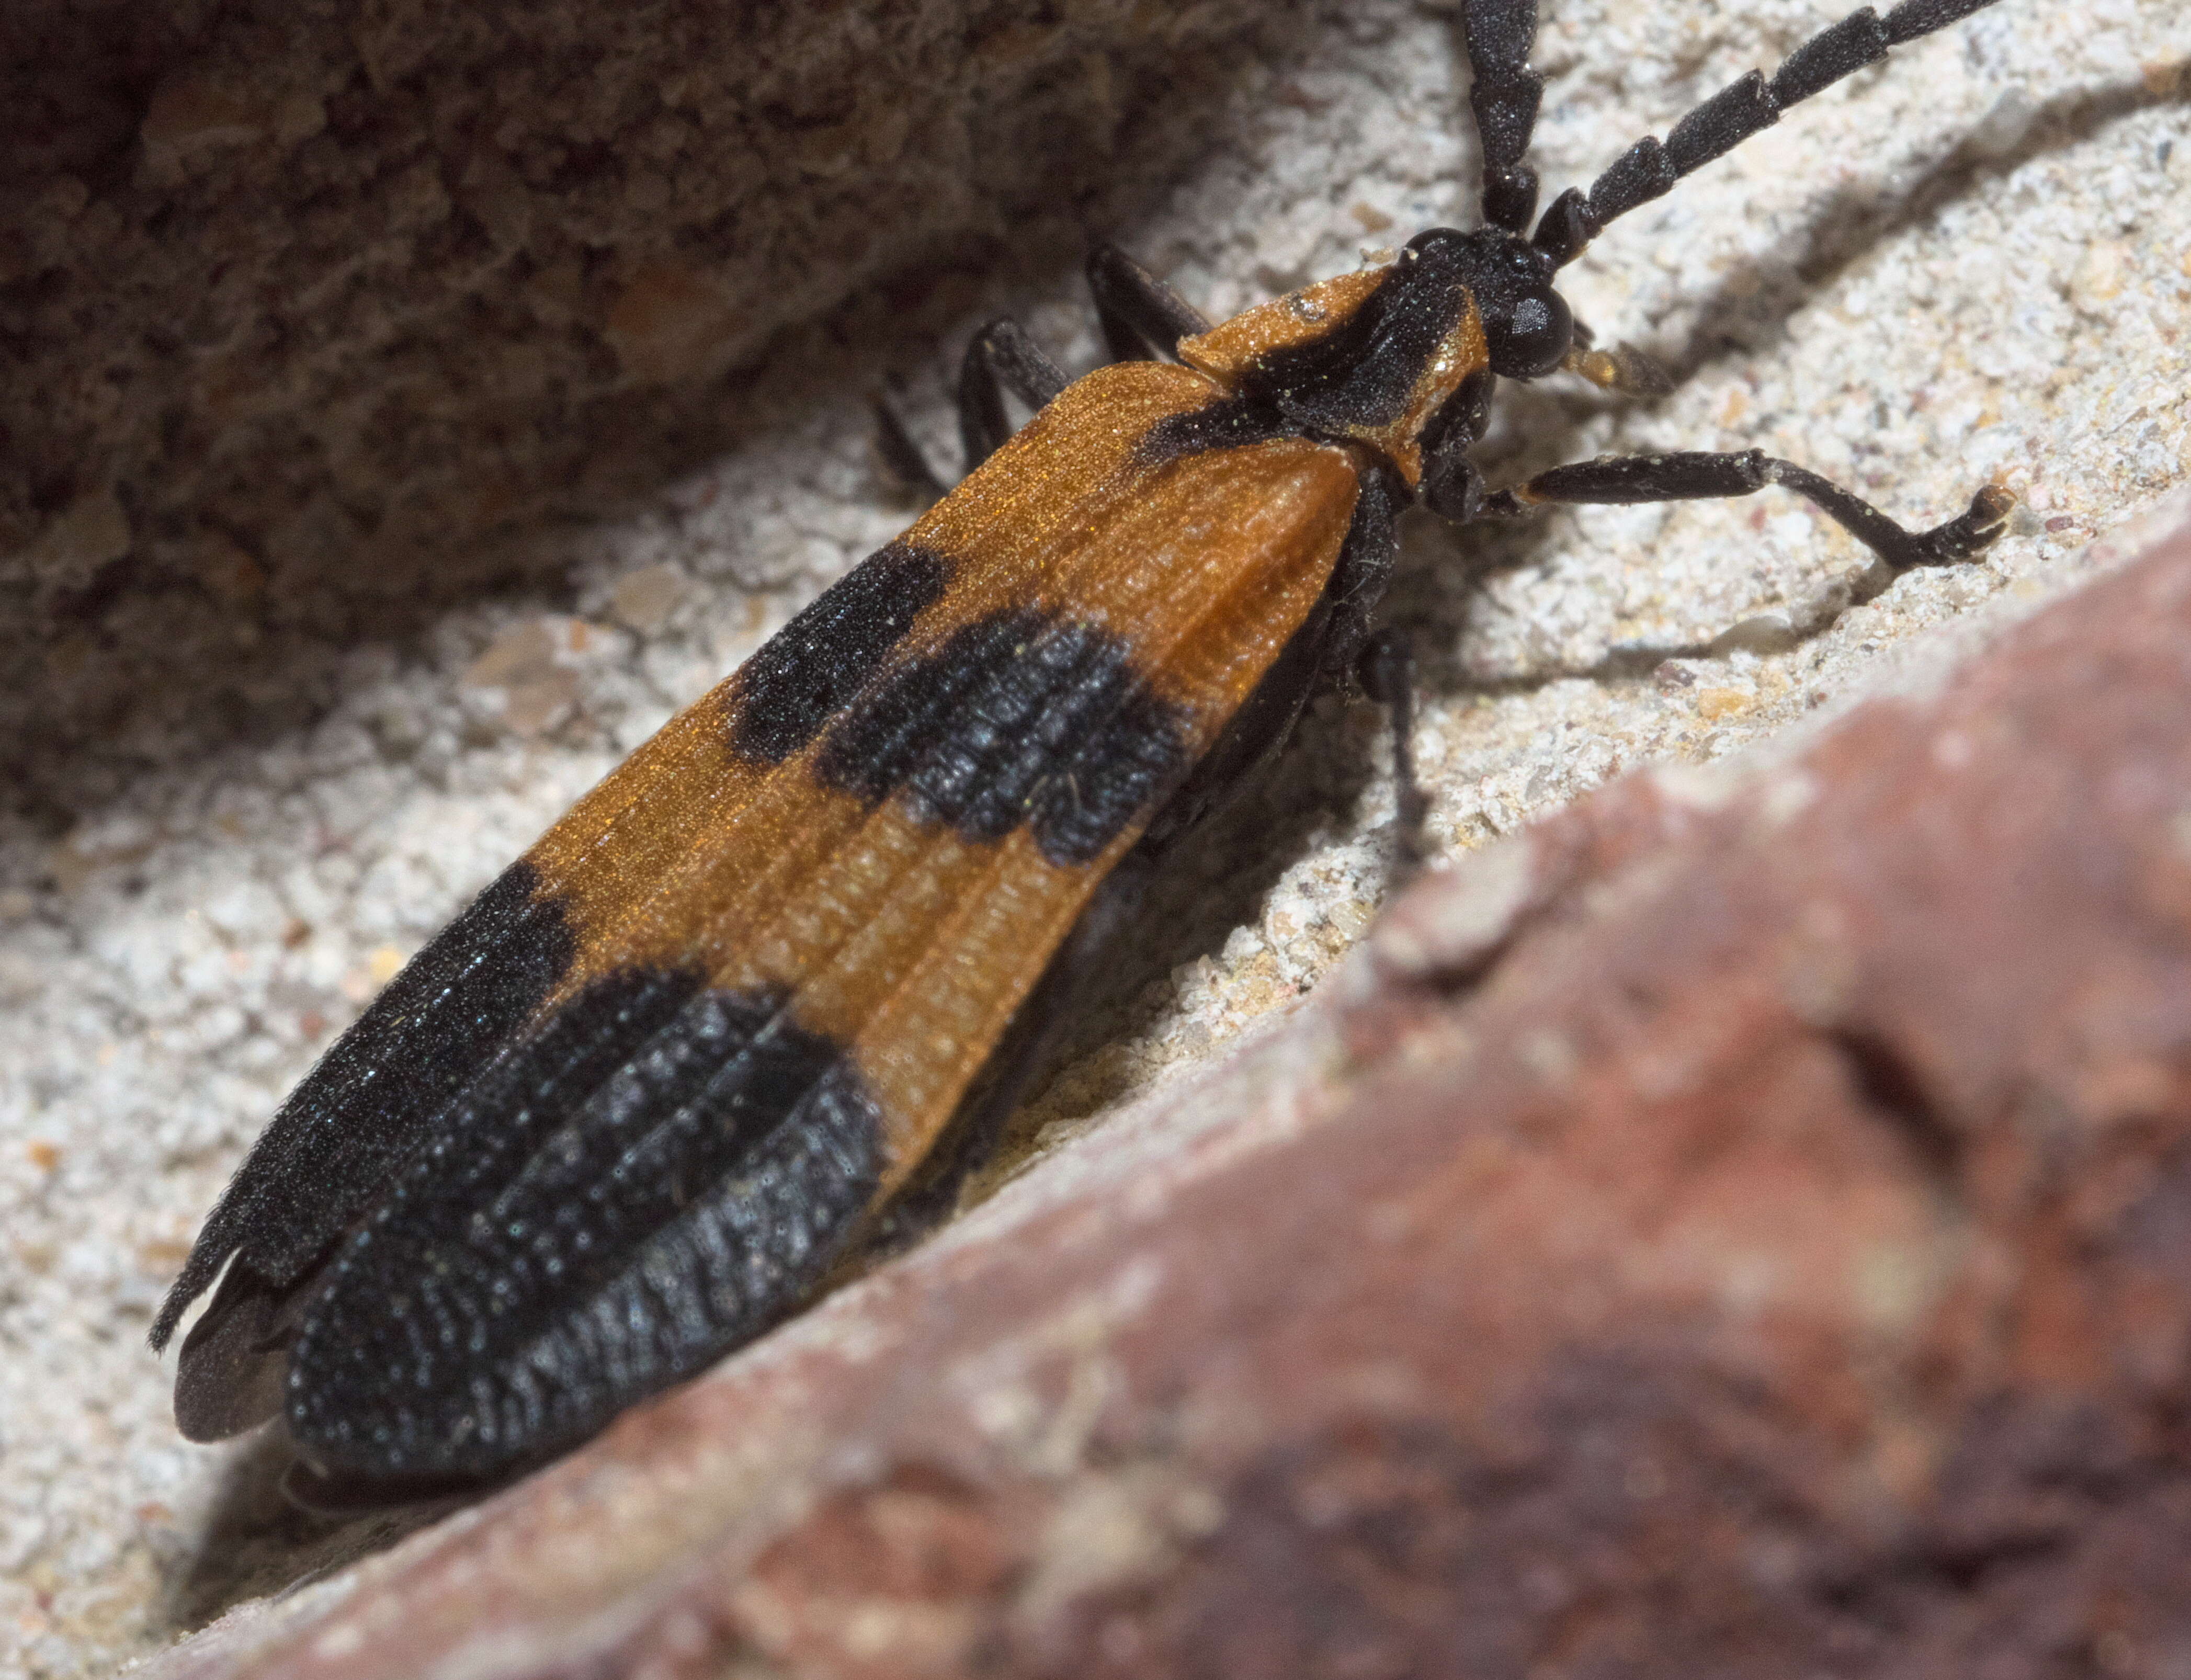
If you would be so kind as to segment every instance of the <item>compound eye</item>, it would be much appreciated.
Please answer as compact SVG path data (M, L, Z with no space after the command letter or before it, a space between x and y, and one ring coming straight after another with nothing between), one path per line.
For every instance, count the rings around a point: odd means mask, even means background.
M1486 322L1488 346L1492 370L1501 377L1527 379L1549 373L1558 367L1573 342L1574 324L1571 311L1556 293L1548 290L1520 296L1505 320Z

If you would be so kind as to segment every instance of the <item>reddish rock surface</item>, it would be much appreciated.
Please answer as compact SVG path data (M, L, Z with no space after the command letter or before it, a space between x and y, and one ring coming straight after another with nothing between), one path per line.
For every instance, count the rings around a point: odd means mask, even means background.
M2010 633L1930 698L1876 700L1747 778L1633 775L1534 832L1419 884L1309 1006L1215 1075L1170 1088L1050 1156L946 1233L532 1480L285 1605L230 1619L153 1665L154 1676L1221 1675L1224 1676L2173 1676L2191 1671L2191 530Z

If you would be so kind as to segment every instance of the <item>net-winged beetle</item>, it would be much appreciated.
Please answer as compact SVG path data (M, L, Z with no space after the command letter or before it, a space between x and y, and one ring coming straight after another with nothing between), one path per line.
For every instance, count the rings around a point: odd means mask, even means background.
M175 1409L185 1435L213 1440L280 1414L304 1461L304 1498L387 1498L496 1480L583 1441L628 1405L692 1375L785 1315L886 1215L908 1225L949 1202L965 1166L989 1148L1072 991L1142 872L1286 736L1318 686L1357 681L1393 709L1403 828L1420 820L1406 748L1410 678L1403 645L1370 626L1395 556L1395 518L1415 501L1454 523L1519 516L1538 504L1740 497L1772 484L1807 498L1896 570L1969 560L2002 530L2010 498L1989 486L1947 523L1912 532L1833 482L1759 450L1598 458L1489 491L1470 458L1498 383L1568 371L1619 388L1648 378L1641 362L1588 347L1553 282L1598 231L1835 82L1991 0L1919 0L1857 12L1807 41L1771 76L1747 74L1536 215L1537 179L1524 161L1543 84L1528 64L1535 0L1464 0L1462 20L1484 161L1482 227L1420 233L1390 263L1327 281L1215 325L1116 250L1098 251L1088 272L1113 362L1072 383L1010 322L976 335L959 387L968 476L592 790L399 974L282 1106L208 1219L152 1330L162 1347L197 1296L219 1285L181 1349ZM893 422L885 446L917 477L929 469ZM1038 410L1011 433L1007 392Z

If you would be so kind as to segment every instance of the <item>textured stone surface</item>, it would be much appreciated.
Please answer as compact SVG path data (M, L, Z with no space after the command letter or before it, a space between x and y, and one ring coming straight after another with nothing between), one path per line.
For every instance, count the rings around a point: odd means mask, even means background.
M1929 698L1879 700L1750 774L1641 772L1410 892L1312 1003L1221 1073L1175 1087L1065 1145L942 1236L538 1478L329 1586L209 1632L145 1670L151 1676L957 1675L2177 1675L2191 1659L2191 522L2165 547L2033 619Z
M0 335L19 362L0 391L0 714L16 775L60 737L184 733L181 700L234 714L264 703L265 667L315 640L418 621L419 605L526 563L528 545L495 540L553 517L600 514L720 447L741 430L720 379L778 330L914 263L993 250L1031 207L1097 206L1123 153L1130 181L1175 164L1183 138L1164 109L1188 107L1230 74L1220 43L1295 9L1090 0L1040 9L1009 0L584 6L290 5L261 10L188 0L142 8L26 0L0 22L9 97L0 102Z
M720 419L603 517L524 524L434 566L452 595L386 623L361 612L383 558L241 578L244 600L115 589L10 696L81 731L0 729L25 766L0 816L0 1675L101 1673L239 1600L319 1570L384 1534L316 1531L270 1499L264 1450L180 1443L143 1330L197 1222L282 1092L405 955L615 759L909 515L871 462L865 404L885 368L904 376L908 411L940 446L954 351L976 322L1010 310L1074 367L1096 354L1075 269L1090 232L1117 237L1216 313L1355 263L1361 247L1472 215L1448 17L1432 8L1349 2L1287 14L1241 49L1160 55L1171 92L1124 141L1114 198L1060 196L986 240L914 265L773 342L756 367L703 381L697 402ZM1763 446L1844 477L1900 515L1938 517L1996 473L2028 497L2017 528L1980 567L1910 578L1794 648L1773 635L1861 565L1853 547L1786 500L1574 513L1494 536L1413 528L1394 607L1427 654L1421 730L1441 847L1466 853L1638 763L1703 764L1898 681L1926 641L1971 641L2112 563L2107 532L2187 476L2191 148L2180 63L2191 54L2191 16L2174 0L2066 8L2005 0L1990 13L1855 80L1623 224L1569 273L1569 293L1602 333L1638 340L1685 375L1665 403L1623 408L1574 388L1512 391L1487 464L1494 480L1605 448ZM1390 796L1377 715L1334 705L1186 868L1061 1076L1026 1117L1051 1141L1221 1050L1261 1016L1315 988L1369 923L1386 879ZM1551 186L1579 179L1739 71L1774 60L1833 11L1813 0L1643 5L1552 0L1539 54L1551 78L1539 153ZM463 583L475 565L548 580L488 591ZM181 656L169 681L147 683L145 662ZM1060 110L1085 110L1067 68Z

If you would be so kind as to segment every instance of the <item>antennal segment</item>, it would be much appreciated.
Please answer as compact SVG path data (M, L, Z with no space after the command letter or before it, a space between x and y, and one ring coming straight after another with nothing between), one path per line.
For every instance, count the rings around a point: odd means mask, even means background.
M1792 53L1770 79L1753 70L1697 106L1675 125L1664 142L1648 136L1632 146L1592 184L1587 194L1570 187L1548 207L1531 240L1556 268L1569 263L1611 220L1667 192L1679 180L1778 120L1779 113L1886 55L1890 48L1955 23L1995 0L1904 0L1881 17L1868 5L1812 37Z
M1461 23L1472 74L1470 103L1483 151L1482 214L1487 223L1519 235L1526 231L1536 206L1539 185L1537 174L1524 163L1541 97L1544 81L1528 62L1537 25L1536 0L1465 0Z

